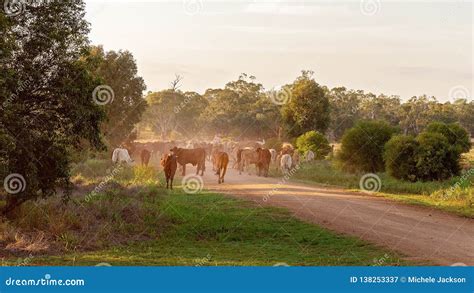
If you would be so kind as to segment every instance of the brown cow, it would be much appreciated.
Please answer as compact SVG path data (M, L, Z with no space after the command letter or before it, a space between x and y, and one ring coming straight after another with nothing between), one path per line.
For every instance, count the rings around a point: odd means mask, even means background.
M222 146L218 145L216 145L212 147L211 162L213 166L213 171L215 171L217 170L217 166L218 158L219 155L223 150Z
M256 164L257 168L257 175L260 176L268 177L269 168L271 161L272 156L270 151L267 149L259 148L258 147L256 151L258 155L258 163Z
M167 187L166 185L167 190L168 188L173 189L173 182L174 178L177 168L177 159L175 155L173 154L164 154L161 160L161 165L163 166L166 179Z
M216 175L218 175L218 184L224 183L224 177L225 177L229 161L229 157L227 153L223 152L219 152L214 155L214 157L216 160Z
M175 154L177 158L177 162L183 167L182 176L186 176L186 164L191 164L197 167L196 175L199 175L199 171L201 171L201 176L205 175L204 174L205 168L206 152L203 148L193 149L185 149L174 147L171 151Z
M237 158L238 156L239 175L240 173L240 176L246 167L250 176L250 165L254 163L257 167L258 159L258 155L256 151L254 149L250 148L246 148L238 151Z
M148 167L149 162L151 157L151 152L146 149L143 149L140 154L141 162L142 166L144 166Z

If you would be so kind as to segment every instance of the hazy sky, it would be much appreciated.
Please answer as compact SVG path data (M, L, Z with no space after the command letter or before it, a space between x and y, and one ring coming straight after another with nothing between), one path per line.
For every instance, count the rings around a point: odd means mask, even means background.
M144 77L149 90L155 91L167 88L176 73L184 76L182 89L203 92L208 88L222 87L229 81L237 79L241 72L252 74L268 89L292 82L303 69L313 70L318 83L331 87L340 86L380 93L399 95L405 99L415 95L427 94L436 96L443 101L449 100L449 91L468 95L472 100L473 84L473 5L471 1L453 0L448 2L432 1L391 1L379 0L345 1L272 1L268 0L232 1L208 1L204 0L164 1L87 0L87 18L92 26L91 39L94 44L103 44L106 50L127 49L133 53L138 62L139 74Z

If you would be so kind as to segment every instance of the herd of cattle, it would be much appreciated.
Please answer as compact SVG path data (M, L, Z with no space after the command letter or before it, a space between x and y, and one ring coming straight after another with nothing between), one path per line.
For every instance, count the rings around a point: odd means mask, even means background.
M299 152L295 150L291 144L283 144L280 151L265 148L263 144L259 142L235 142L215 143L197 142L193 143L175 142L150 142L146 143L134 142L136 143L115 149L112 156L112 162L117 163L123 162L130 163L134 161L132 158L140 159L142 166L148 166L150 162L153 158L160 158L160 165L163 167L168 188L172 189L174 177L179 165L181 169L182 176L186 176L186 165L190 164L197 167L195 174L203 176L206 169L206 160L212 163L213 170L218 177L218 184L223 183L229 164L241 174L246 170L250 176L251 169L251 165L255 165L257 176L268 176L271 163L274 163L285 174L300 163L301 159L308 161L314 160L315 155L312 151L308 151L304 154L304 158L300 158Z

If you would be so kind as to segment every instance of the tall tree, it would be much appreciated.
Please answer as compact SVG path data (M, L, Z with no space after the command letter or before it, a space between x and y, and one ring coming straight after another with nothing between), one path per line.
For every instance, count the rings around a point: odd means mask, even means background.
M146 88L143 78L137 75L137 67L136 62L132 54L128 51L111 51L105 52L101 46L91 48L91 55L87 60L87 62L93 72L101 79L103 84L95 92L95 99L104 108L107 118L107 122L102 125L102 130L108 143L113 147L117 146L126 141L137 123L140 121L147 104L143 97L143 93ZM103 93L104 97L99 96Z
M293 84L287 86L291 92L291 95L288 102L282 107L282 114L288 135L295 137L312 130L316 130L324 134L329 127L330 117L329 99L324 88L319 85L313 78L313 72L307 71L303 71L301 76L296 79Z
M146 98L148 104L148 108L145 112L143 122L144 125L150 128L164 140L170 139L170 135L174 132L178 133L183 137L190 139L194 138L199 133L201 124L199 118L202 112L207 106L208 101L196 92L182 92L173 88L157 92L149 93Z
M89 29L84 17L84 2L75 0L49 1L30 6L19 15L5 20L4 16L0 14L0 22L2 45L0 96L0 133L1 137L0 166L0 176L4 181L5 190L0 191L7 201L2 210L4 214L9 214L16 207L27 200L53 195L58 187L69 188L69 154L71 149L80 147L82 141L88 141L93 147L102 147L99 126L104 117L104 113L91 97L94 90L100 83L87 69L85 64L79 60L87 53L88 43L87 36ZM7 40L14 40L13 44ZM8 45L3 47L5 41Z
M401 109L399 113L400 121L400 126L402 129L404 134L409 134L416 135L422 132L430 121L430 107L433 103L437 103L435 97L429 97L424 95L419 97L413 97L406 102L402 104Z
M256 77L245 74L242 74L238 80L229 82L223 89L208 89L204 96L209 102L209 106L206 108L201 116L201 120L206 122L208 132L215 133L220 133L224 135L230 135L241 139L254 138L264 138L269 134L276 137L274 131L276 128L274 122L279 120L278 108L268 99L261 84L256 82Z
M400 98L397 96L388 96L381 94L377 96L371 93L369 93L362 96L360 107L360 112L362 119L369 120L383 120L387 122L392 125L398 125L400 120L398 116L400 109Z
M337 87L329 91L328 95L330 103L331 113L331 119L329 131L332 139L337 141L341 139L346 130L352 128L360 117L360 103L364 93L361 91L348 90L344 87Z
M471 137L474 137L474 99L469 102L465 99L459 99L454 102L452 106L454 110L456 116L456 120L470 133Z

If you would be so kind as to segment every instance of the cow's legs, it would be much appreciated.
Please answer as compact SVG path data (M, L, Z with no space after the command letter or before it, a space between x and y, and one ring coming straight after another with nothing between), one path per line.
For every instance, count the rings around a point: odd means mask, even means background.
M224 169L222 170L221 183L224 183L224 179L226 174L227 166L225 166L221 169Z
M185 176L186 174L186 165L184 164L185 165L181 165L183 170L182 171L182 176Z

